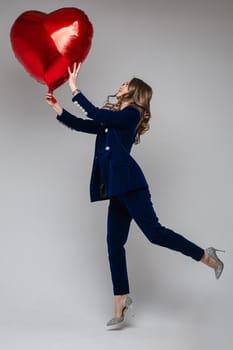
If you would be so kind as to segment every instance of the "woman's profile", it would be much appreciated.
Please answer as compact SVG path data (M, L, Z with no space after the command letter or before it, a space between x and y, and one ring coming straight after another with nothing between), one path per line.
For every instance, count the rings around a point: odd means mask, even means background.
M76 117L62 107L51 93L46 94L45 99L57 114L57 120L73 130L87 133L96 134L96 139L94 157L90 183L90 196L91 202L103 200L109 200L107 223L107 244L109 263L112 281L114 298L114 317L109 320L106 325L107 329L113 329L120 328L124 324L125 314L128 308L132 306L133 300L129 295L130 291L127 270L126 255L124 246L127 240L131 221L134 220L150 242L179 252L214 269L215 275L218 280L223 270L225 264L216 256L216 251L223 251L212 247L204 249L178 233L160 224L151 200L151 196L148 183L140 167L130 154L133 144L139 144L141 135L149 129L149 121L151 117L150 106L152 95L152 90L150 86L140 79L134 78L122 84L115 96L118 102L114 104L107 101L103 108L98 108L91 103L78 88L76 79L81 65L74 64L73 70L69 69L69 84L72 94L72 101L78 105L87 118Z

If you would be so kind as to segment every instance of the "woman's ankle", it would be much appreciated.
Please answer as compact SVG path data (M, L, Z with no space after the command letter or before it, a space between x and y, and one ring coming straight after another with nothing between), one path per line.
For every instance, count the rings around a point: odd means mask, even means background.
M201 257L201 262L210 267L215 269L218 265L218 264L215 259L214 259L208 255L208 254L205 250L205 252L202 258Z
M120 295L114 295L114 298L117 298L115 299L119 298L119 299L123 297L126 297L128 295L126 294L120 294L122 295L118 294Z

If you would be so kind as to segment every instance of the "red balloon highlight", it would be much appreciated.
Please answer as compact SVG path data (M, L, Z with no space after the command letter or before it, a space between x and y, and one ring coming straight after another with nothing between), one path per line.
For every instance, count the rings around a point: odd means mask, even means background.
M53 91L68 80L69 75L67 70L68 66L72 66L75 62L79 63L84 61L90 51L93 34L93 27L87 16L82 10L71 7L59 9L48 14L38 11L27 11L21 14L16 20L11 28L10 35L11 45L16 57L32 77L42 84L47 84L49 91Z

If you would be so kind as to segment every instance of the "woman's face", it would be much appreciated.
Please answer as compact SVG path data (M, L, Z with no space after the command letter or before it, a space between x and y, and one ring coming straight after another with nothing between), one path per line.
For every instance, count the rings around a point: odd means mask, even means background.
M125 94L129 92L128 91L129 81L125 82L120 86L120 87L117 93L116 92L116 97L120 97Z

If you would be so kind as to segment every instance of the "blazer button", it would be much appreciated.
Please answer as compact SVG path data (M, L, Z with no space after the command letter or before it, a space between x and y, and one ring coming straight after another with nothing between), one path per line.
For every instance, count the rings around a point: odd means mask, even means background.
M110 150L110 148L111 147L107 146L106 145L105 150L109 151L107 150Z
M105 128L105 133L109 132L108 131L108 128Z

